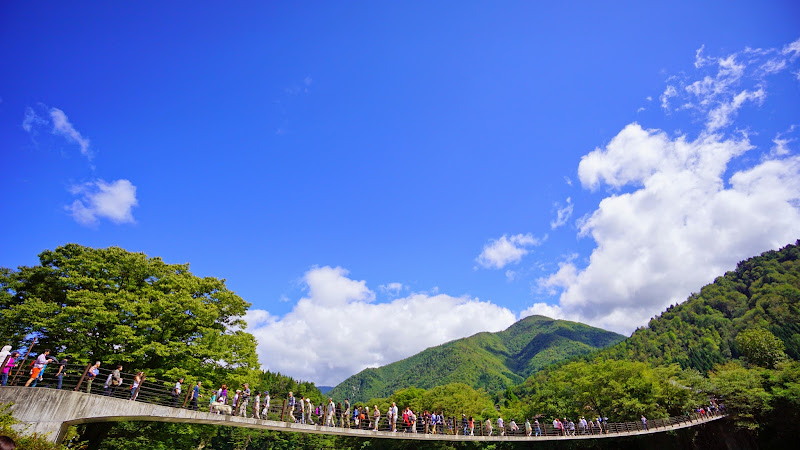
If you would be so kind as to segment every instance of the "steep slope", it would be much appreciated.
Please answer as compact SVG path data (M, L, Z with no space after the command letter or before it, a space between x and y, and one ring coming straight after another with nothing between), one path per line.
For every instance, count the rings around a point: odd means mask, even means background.
M492 333L485 332L430 348L403 360L378 368L367 369L349 378L328 393L337 398L347 397L355 401L362 401L377 397L385 397L398 390L408 387L430 388L435 386L458 382L493 392L521 382L535 371L550 364L620 342L624 336L578 323L552 319L541 316L528 316L502 332Z
M646 328L637 329L630 338L599 353L598 357L644 361L658 365L677 363L684 368L693 368L704 372L710 370L714 365L740 356L735 340L739 332L749 328L765 328L784 342L786 355L795 360L800 359L800 240L777 251L769 251L739 263L736 269L727 273L688 298L686 302L669 308L659 316L651 320Z

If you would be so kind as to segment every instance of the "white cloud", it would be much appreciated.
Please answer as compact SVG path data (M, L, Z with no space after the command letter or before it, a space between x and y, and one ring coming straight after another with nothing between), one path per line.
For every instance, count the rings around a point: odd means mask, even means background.
M26 107L25 114L22 125L22 128L27 132L33 134L37 133L37 128L47 124L47 120L37 115L34 109L30 107Z
M401 283L397 282L393 282L385 285L379 285L379 289L389 295L395 296L400 294L400 292L404 290L405 286Z
M555 220L551 221L551 229L555 229L562 226L566 224L573 212L574 206L571 202L571 198L569 196L566 200L566 205L562 207L557 202L555 205L557 209L557 216Z
M795 41L787 45L782 49L781 54L785 56L787 55L790 57L790 61L794 61L800 54L800 38Z
M776 134L772 141L774 145L771 149L769 156L769 158L782 157L790 154L789 144L795 141L795 139L786 137L785 136L794 132L797 127L796 125L792 125L784 132L780 132Z
M49 108L43 104L38 104L37 107L43 114L39 115L34 108L26 107L22 127L25 131L34 136L38 135L40 131L46 131L49 127L49 132L54 135L61 136L69 142L78 145L81 154L91 160L93 156L90 146L90 140L81 135L70 122L66 114L61 110L57 108Z
M553 295L557 294L559 288L572 285L577 281L577 269L573 262L579 256L574 253L567 256L564 261L558 262L559 269L556 273L552 274L547 277L541 278L537 281L540 288L546 289L549 295Z
M385 303L374 303L374 294L366 286L366 282L349 279L346 269L326 267L311 268L303 277L308 289L308 295L299 300L292 311L280 319L263 310L252 310L247 313L248 331L258 339L257 349L263 368L288 373L297 378L313 381L321 385L336 385L347 377L369 367L376 367L408 357L426 348L483 331L501 331L515 322L515 315L505 308L473 298L417 293Z
M755 91L749 91L745 90L737 94L729 101L723 102L718 106L708 111L708 118L706 128L709 132L714 132L731 124L733 117L746 101L752 101L762 105L765 98L765 93L763 89L759 89Z
M565 317L621 332L629 332L669 305L684 300L688 295L747 257L793 242L800 232L800 157L764 161L754 167L732 173L728 179L724 178L730 160L753 148L746 137L725 140L718 135L704 134L692 142L682 135L672 139L660 130L645 130L635 123L627 126L603 149L597 149L582 158L578 172L583 187L595 188L602 184L615 189L626 187L634 189L628 193L611 195L601 201L598 208L580 224L580 235L592 237L597 244L586 267L581 269L572 261L562 263L557 272L539 281L540 287L551 290L562 289L557 306L537 304L525 312L558 311Z
M500 269L511 263L519 262L523 256L529 253L529 247L540 245L542 240L534 237L530 234L519 234L510 236L504 235L497 239L492 239L484 246L483 250L476 260L479 264L485 268L493 268Z
M712 133L730 126L738 110L748 102L752 102L761 105L766 97L767 78L790 69L800 50L800 39L781 49L755 49L747 48L740 52L718 57L704 56L704 46L697 50L695 64L700 76L693 78L686 75L679 77L673 76L668 79L669 84L661 97L662 107L669 112L671 102L674 97L682 105L680 109L692 110L705 118L706 131Z
M668 111L670 108L669 103L671 98L677 96L677 91L675 87L671 85L668 85L665 90L660 97L661 103L662 108Z
M560 306L548 304L543 302L539 302L524 310L520 315L520 319L533 315L539 315L555 319L563 319L570 320L568 316L564 314Z
M557 304L536 303L522 314L544 313L580 321L621 332L629 332L671 304L685 300L689 294L735 266L739 260L794 242L800 234L800 156L793 156L789 144L794 140L787 136L795 127L776 135L770 150L760 149L760 158L741 157L755 148L744 132L729 133L741 108L766 102L769 77L779 72L795 70L800 47L800 39L781 49L750 49L720 57L704 56L704 48L698 49L694 62L699 73L667 78L668 85L661 97L662 107L669 112L672 101L703 119L704 127L693 140L682 134L673 137L658 129L645 129L635 123L627 125L603 148L598 148L583 157L577 170L582 187L594 190L604 186L610 193L593 212L578 219L579 235L591 237L596 244L587 263L578 264L572 258L560 263L557 271L538 280L539 289L559 295Z
M80 185L73 186L70 190L73 194L81 197L66 208L77 222L83 225L95 225L99 219L104 218L118 224L123 223L134 223L132 208L138 205L136 197L136 188L129 180L121 179L108 183L102 180L98 180Z
M89 147L90 143L88 139L83 137L73 126L69 121L65 113L61 110L57 108L50 108L50 115L53 122L53 133L61 135L70 141L79 145L82 156L83 155L90 159L92 156Z

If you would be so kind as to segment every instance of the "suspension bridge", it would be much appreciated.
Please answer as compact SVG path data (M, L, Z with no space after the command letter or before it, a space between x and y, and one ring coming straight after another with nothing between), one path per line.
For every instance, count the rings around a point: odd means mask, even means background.
M726 417L718 413L699 414L693 413L682 416L649 420L646 425L640 421L613 423L606 422L578 430L558 430L546 421L540 424L540 435L527 435L523 424L520 431L512 431L506 426L505 435L499 435L497 427L492 434L481 421L475 421L474 435L465 435L456 417L452 417L438 427L437 433L430 433L420 418L414 432L409 428L403 427L402 418L397 421L396 431L392 431L384 414L377 427L367 418L358 425L335 420L335 426L297 422L293 418L300 419L300 413L292 415L285 399L272 399L266 415L260 418L211 413L206 405L198 409L188 408L190 392L178 399L170 394L170 383L150 379L141 381L134 390L127 388L104 389L99 375L91 392L86 392L88 366L78 378L79 371L71 371L74 379L60 380L46 377L35 387L9 385L0 387L0 404L11 404L11 413L20 423L15 426L18 430L28 434L36 433L53 442L62 442L70 426L97 422L148 421L218 425L277 431L337 435L364 438L398 439L428 441L521 441L603 439L658 433L699 425Z

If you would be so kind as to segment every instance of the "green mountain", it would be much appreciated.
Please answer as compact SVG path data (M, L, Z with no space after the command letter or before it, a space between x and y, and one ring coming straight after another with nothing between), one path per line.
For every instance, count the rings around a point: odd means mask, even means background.
M706 372L716 364L743 356L735 341L739 333L747 329L767 329L785 344L786 355L795 360L800 359L800 240L777 251L769 251L739 263L735 270L728 272L689 297L685 303L671 307L650 321L647 327L636 330L630 338L601 352L599 356L603 358L624 359L649 362L658 365L677 363L683 368L691 368Z
M522 382L532 373L550 364L587 353L620 342L624 336L583 324L537 316L528 316L503 331L495 333L484 332L427 349L415 355L379 368L369 368L349 378L327 393L334 398L349 398L353 401L364 401L374 398L386 397L398 390L409 387L428 388L451 383L462 383L491 392L496 392Z
M518 413L528 418L536 415L569 417L606 415L613 420L633 420L641 415L652 418L681 414L707 404L710 396L724 403L730 419L724 423L726 448L795 448L796 428L788 424L800 423L800 240L777 251L769 251L739 263L735 269L721 276L679 305L672 306L622 342L571 361L558 363L537 372L511 391L520 403L507 402L518 409L502 413L508 417Z

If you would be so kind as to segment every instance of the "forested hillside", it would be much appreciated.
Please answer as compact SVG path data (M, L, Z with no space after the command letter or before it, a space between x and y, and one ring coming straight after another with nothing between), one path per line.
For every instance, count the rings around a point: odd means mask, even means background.
M647 327L635 331L630 338L600 353L605 358L626 359L650 362L657 365L677 363L683 368L693 368L707 373L714 365L742 356L735 340L738 334L747 328L764 328L784 342L786 354L793 359L800 359L800 250L799 241L776 251L769 251L739 263L735 269L721 276L679 305L669 307L665 312L651 320Z
M578 323L552 319L540 316L529 316L516 323L504 331L493 333L485 332L427 349L409 358L378 368L367 369L349 378L333 389L329 394L337 398L349 397L356 401L387 397L394 392L403 388L414 387L427 389L452 383L461 383L492 393L502 391L508 387L520 383L532 373L550 364L587 353L618 342L625 338L621 335Z
M574 361L551 366L535 374L513 391L520 399L514 412L526 415L607 416L612 419L631 420L642 414L649 418L679 414L707 404L713 398L725 405L732 419L727 425L731 433L744 430L748 446L756 441L765 448L783 448L796 437L797 424L800 419L800 250L800 241L776 251L769 251L739 263L736 269L721 276L679 305L673 306L621 343Z

